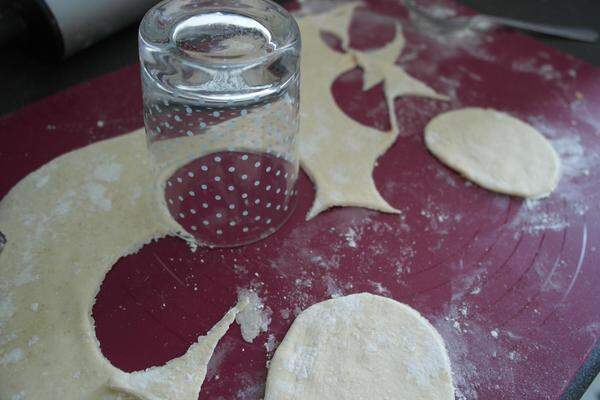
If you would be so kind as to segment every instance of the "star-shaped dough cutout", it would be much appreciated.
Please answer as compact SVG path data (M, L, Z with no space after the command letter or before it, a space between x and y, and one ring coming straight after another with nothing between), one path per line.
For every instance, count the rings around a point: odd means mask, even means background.
M361 4L357 2L349 2L351 3L344 4L334 8L325 13L308 16L307 19L313 20L315 25L323 27L323 30L334 34L341 39L341 46L343 49L347 49L349 44L349 37L348 33L354 10Z
M433 89L421 81L411 76L405 72L403 68L395 63L395 61L404 48L405 41L401 31L401 26L397 24L397 34L394 40L383 48L367 52L353 52L356 58L358 65L364 70L363 81L363 90L365 91L382 82L383 82L387 106L391 119L392 131L398 134L399 130L394 105L394 99L397 97L410 95L435 99L444 101L448 101L449 97L438 93Z

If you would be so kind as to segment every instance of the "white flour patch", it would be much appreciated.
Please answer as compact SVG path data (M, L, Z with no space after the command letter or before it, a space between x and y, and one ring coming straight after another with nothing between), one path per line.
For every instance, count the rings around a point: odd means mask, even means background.
M336 171L333 175L332 173L332 177L334 181L337 185L342 185L346 184L352 180L351 176L347 175L348 172L346 170L342 170L340 171Z
M432 4L432 5L421 7L424 12L435 18L444 18L455 17L457 13L454 9L448 7L440 4Z
M332 298L336 298L344 295L343 290L343 289L341 285L336 281L334 277L329 274L326 275L322 277L326 287L326 293Z
M552 140L552 144L560 156L561 162L561 179L568 179L579 176L588 176L590 173L590 168L596 166L600 160L600 156L593 154L587 155L582 145L580 136L573 134L569 134L558 139Z
M4 335L0 335L0 346L3 346L12 341L16 339L17 339L18 335L14 332Z
M261 398L264 392L264 382L246 373L236 375L236 381L239 382L243 389L238 390L235 398L238 400L253 400Z
M271 322L272 311L270 307L264 305L263 301L259 297L257 293L253 290L249 289L238 288L238 301L244 298L248 298L248 304L236 317L236 321L240 326L243 339L248 343L252 343L255 338L262 332L266 332Z
M569 222L566 220L565 216L560 213L543 210L543 200L525 200L522 204L518 212L514 218L510 223L510 226L518 230L524 231L532 235L537 235L544 231L561 231L569 226Z
M532 116L527 119L537 129L546 136L551 138L551 144L557 152L561 161L561 175L559 187L566 188L555 193L567 201L567 205L575 214L582 216L586 214L590 207L590 202L588 197L582 194L581 188L586 186L586 178L600 167L600 152L587 148L582 142L581 136L571 127L557 127L548 122L544 116ZM549 213L538 215L536 226L540 229L546 224L560 230L562 218L557 215ZM561 131L562 136L558 137L557 131Z
M266 348L267 353L271 353L276 349L277 345L277 341L274 335L269 333L267 341L264 344L265 350Z
M591 102L587 101L581 94L580 98L570 103L570 108L573 115L577 116L578 120L582 121L587 124L594 128L596 136L600 136L600 122L596 116L598 111L593 107Z
M107 163L99 165L95 168L93 174L95 179L106 182L113 182L118 181L120 177L123 169L122 165L118 163Z
M444 182L449 186L453 187L454 188L458 188L459 186L456 179L457 179L456 175L452 173L449 169L439 166L440 167L434 166L432 167L436 169L435 178L440 180Z
M449 77L443 76L439 76L438 79L445 87L441 91L445 93L452 99L457 99L458 97L458 90L460 87L460 83L457 79L453 79Z
M396 260L394 264L395 270L395 275L399 278L406 274L408 275L412 272L413 264L413 260L416 254L416 252L412 246L408 245L400 247L399 251L399 255ZM413 241L413 246L415 243Z
M456 57L461 54L461 50L465 51L475 58L485 61L491 62L496 60L496 56L484 47L490 37L484 28L477 31L470 29L461 29L450 32L447 32L440 28L440 25L433 22L426 18L420 17L417 13L410 12L410 22L404 28L407 30L413 30L419 35L425 35L439 44L434 50L438 60L443 60ZM446 5L433 4L428 6L424 5L419 6L437 18L450 18L458 16L456 10ZM428 73L435 69L437 63L428 62L429 66L424 63L419 63L419 60L415 60L419 67L423 66Z
M0 328L2 328L14 315L16 311L16 307L14 303L14 299L12 294L3 295L0 299Z
M582 216L586 214L589 209L589 205L582 201L573 201L570 205L577 215Z
M459 70L465 74L467 76L473 80L480 82L484 80L483 79L480 75L473 72L467 69L466 67L462 66L458 66L458 70Z
M460 259L450 265L453 271L452 286L452 301L458 301L464 299L466 296L471 295L478 294L481 290L479 286L481 282L487 274L488 269L491 265L489 260L480 262L476 264L476 268L472 270L467 267L463 259Z
M233 269L236 275L241 276L246 275L248 272L247 268L245 266L237 264L233 264Z
M32 224L36 228L28 241L24 242L24 249L22 258L23 266L16 276L13 280L13 285L17 287L30 283L39 279L39 274L34 274L33 251L34 243L39 242L45 233L47 223L49 218L44 215L31 218L36 224Z
M451 304L448 312L444 319L457 333L463 333L468 331L470 324L468 318L468 304L464 302L459 306L454 303Z
M427 49L427 46L423 44L419 44L417 45L413 45L411 49L404 50L397 61L398 65L405 67L404 64L414 60L418 59L421 53Z
M310 260L314 263L320 267L324 269L335 269L339 268L340 259L340 255L334 255L327 259L320 255L315 255L310 257Z
M391 294L390 290L385 287L382 283L373 281L369 281L369 282L373 288L374 291L379 294L385 296L391 296Z
M559 80L562 78L562 74L552 65L548 63L539 64L537 59L533 58L527 58L525 59L518 59L512 62L511 67L512 70L518 72L535 74L539 76L545 80Z
M306 380L311 374L313 365L316 359L317 353L317 349L309 346L298 346L295 353L294 353L286 360L285 365L286 369L295 375L298 380Z
M26 400L26 395L25 391L19 391L21 392L12 395L10 400ZM102 399L100 400L104 400L106 399Z
M303 287L308 288L312 287L312 282L310 279L306 278L297 278L294 282L296 288L301 288Z
M73 191L68 191L58 202L53 210L53 214L57 216L64 216L68 214L71 210L72 203L75 199L76 193Z
M344 234L348 247L355 248L357 248L357 244L356 240L359 239L357 231L351 227L349 227L347 231Z
M106 197L106 187L98 183L91 182L91 183L86 184L85 188L89 199L95 207L103 211L107 211L111 210L112 206L112 202L110 198Z
M48 183L49 179L49 175L45 175L38 177L38 178L36 182L36 186L38 189L43 187Z
M390 224L386 222L383 222L371 219L372 218L368 217L363 220L364 225L371 231L375 232L376 233L393 233L395 228L395 227Z
M143 192L143 190L141 187L137 186L138 187L134 187L131 189L130 204L133 205L134 205L141 196Z
M23 350L20 348L15 348L4 354L0 359L0 365L5 365L14 364L19 362L23 360L25 356Z
M39 341L39 337L35 335L28 340L28 346L30 347L34 345Z
M509 360L514 361L519 361L521 358L520 354L518 352L514 351L509 351L508 356Z
M555 125L548 121L544 115L530 115L526 117L526 121L530 124L547 138L553 139L558 137L558 130L564 131L564 128L557 129Z
M398 216L399 220L399 224L401 231L405 233L409 233L411 230L411 228L406 221L406 215L404 210L401 210L401 212Z
M217 346L207 366L207 370L205 380L209 381L213 379L218 379L219 369L228 354L236 347L236 343L228 340L222 340Z
M474 385L474 382L478 382L480 376L478 370L481 368L477 366L468 358L471 343L464 337L464 330L466 326L463 322L462 316L453 306L444 314L448 315L444 318L428 318L443 338L451 361L455 391L455 396L457 400L474 400L478 399L477 390ZM475 328L470 323L469 328Z
M442 316L433 316L429 319L444 339L451 361L457 400L478 400L478 386L493 387L502 383L514 385L517 378L514 373L514 360L519 359L518 353L513 354L513 361L509 352L515 350L511 348L504 348L505 342L494 337L495 333L500 337L500 330L485 328L479 322L478 317L480 317L469 302L453 302L444 311ZM488 371L493 371L492 375Z
M420 215L429 221L429 227L425 230L431 230L436 233L443 235L448 234L450 229L453 228L454 224L460 222L462 219L462 214L458 213L453 213L441 205L436 203L430 199L429 197L425 203L425 207L420 210Z

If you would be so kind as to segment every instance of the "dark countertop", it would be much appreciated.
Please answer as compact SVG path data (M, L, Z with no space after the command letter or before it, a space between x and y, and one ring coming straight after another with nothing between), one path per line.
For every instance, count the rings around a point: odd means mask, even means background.
M31 50L32 46L14 46L3 49L2 62L0 66L0 86L2 93L0 97L0 115L14 111L33 101L47 96L73 85L137 62L137 26L132 26L62 62L42 60ZM460 0L460 2L480 12L538 22L558 24L588 26L600 31L600 1L596 0L501 0ZM600 67L600 43L588 44L536 35L538 39L578 58L583 59ZM562 399L579 399L587 387L600 370L600 348L598 345L572 383Z
M0 65L0 86L3 94L0 98L0 115L19 109L30 102L57 92L72 85L137 62L137 26L132 26L62 62L40 60L31 50L32 46L16 46L3 49L2 63ZM531 21L558 24L587 25L600 31L600 1L594 0L501 0L459 0L464 4L484 13L523 19ZM588 44L536 35L541 40L564 51L595 65L600 65L600 43Z

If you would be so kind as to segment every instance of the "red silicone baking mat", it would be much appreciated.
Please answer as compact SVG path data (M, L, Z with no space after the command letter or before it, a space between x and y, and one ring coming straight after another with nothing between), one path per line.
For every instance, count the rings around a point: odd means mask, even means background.
M270 327L250 344L243 341L235 324L216 348L200 397L210 399L261 399L272 347L265 344L281 341L297 313L316 302L338 295L366 291L394 298L417 309L433 323L445 339L454 368L459 399L557 399L600 336L600 249L600 113L600 70L506 28L449 42L412 28L407 11L396 1L371 1L356 13L351 28L351 47L362 48L379 46L392 39L392 23L373 14L383 14L403 20L407 46L398 61L407 71L453 99L449 103L405 96L394 102L402 133L393 147L380 159L373 175L379 189L388 202L403 211L401 215L389 215L358 208L332 209L307 222L303 219L314 197L313 185L304 174L299 181L299 205L289 222L276 234L255 244L232 249L199 249L193 254L182 240L167 238L146 246L137 254L121 259L108 274L93 310L103 354L117 367L130 371L157 365L183 354L197 336L206 332L236 300L236 288L254 288L272 312ZM425 150L422 134L425 124L439 112L466 106L494 107L526 120L548 137L561 155L564 175L556 192L548 200L529 202L479 189L442 165ZM61 153L141 127L142 119L138 66L132 66L53 96L1 119L0 194L4 194L23 177ZM359 68L338 77L331 87L337 101L347 115L364 124L385 130L389 124L381 85L362 93L362 72ZM460 9L448 2L440 10Z

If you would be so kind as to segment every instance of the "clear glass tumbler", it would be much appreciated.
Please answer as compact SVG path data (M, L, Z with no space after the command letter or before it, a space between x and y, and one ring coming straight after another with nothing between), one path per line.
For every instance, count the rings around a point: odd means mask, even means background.
M299 77L300 35L296 22L282 7L268 0L165 0L146 13L140 27L139 40L146 135L156 171L162 201L175 221L201 245L214 246L236 246L262 239L277 230L293 212L297 195L296 183L299 171L299 155L296 141L299 121Z

